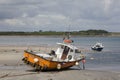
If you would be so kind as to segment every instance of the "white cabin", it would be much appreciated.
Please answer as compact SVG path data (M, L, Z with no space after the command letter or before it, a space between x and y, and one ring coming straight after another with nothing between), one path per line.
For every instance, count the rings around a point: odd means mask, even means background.
M60 46L59 47L56 51L55 53L58 61L74 61L80 59L80 58L81 54L80 56L81 52L81 51L78 50L78 48L70 44L60 43L56 43Z
M47 54L35 52L33 53L35 54L49 60L63 62L63 61L66 62L74 61L79 60L83 57L80 56L84 56L80 53L82 52L76 47L71 44L61 43L57 43L58 45L58 47L56 51L51 50L51 53Z

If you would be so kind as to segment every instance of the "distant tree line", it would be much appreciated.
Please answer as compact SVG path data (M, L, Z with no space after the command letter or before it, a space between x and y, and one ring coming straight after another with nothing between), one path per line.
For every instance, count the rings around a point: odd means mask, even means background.
M110 33L108 31L104 30L94 30L90 29L90 30L83 31L73 32L74 35L108 35Z
M6 32L0 32L0 35L62 35L66 33L67 32L57 31L46 31L38 30L40 31L28 32L13 32L15 31L8 32L10 31ZM90 29L92 30L80 31L70 31L70 34L73 35L84 35L82 36L86 35L84 36L89 36L92 35L90 36L100 35L104 35L102 36L108 35L111 33L105 30L94 30Z

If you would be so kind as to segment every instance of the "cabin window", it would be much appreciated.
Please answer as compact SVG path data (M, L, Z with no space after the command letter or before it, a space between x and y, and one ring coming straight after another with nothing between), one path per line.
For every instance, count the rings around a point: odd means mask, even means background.
M70 48L66 46L65 47L64 51L65 51L67 54Z
M64 49L64 47L65 46L61 45L61 48Z
M70 51L71 52L73 52L72 48Z
M70 49L69 47L65 46L63 52L61 59L65 60L67 56Z
M70 61L72 59L72 55L69 55L68 58Z
M77 49L75 49L75 53L81 53L81 51Z

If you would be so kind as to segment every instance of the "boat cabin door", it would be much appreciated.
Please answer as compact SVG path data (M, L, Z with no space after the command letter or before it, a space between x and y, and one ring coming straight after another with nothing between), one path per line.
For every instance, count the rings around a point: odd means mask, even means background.
M70 49L69 47L65 46L61 57L62 60L65 60L67 56Z

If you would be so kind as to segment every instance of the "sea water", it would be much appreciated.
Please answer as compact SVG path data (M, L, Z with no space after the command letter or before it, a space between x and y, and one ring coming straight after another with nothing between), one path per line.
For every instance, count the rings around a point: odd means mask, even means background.
M84 53L86 56L86 65L85 63L86 69L99 70L107 70L116 71L120 71L120 37L72 37L72 38L74 41L74 45L82 49L84 49L89 50L85 53ZM44 45L51 46L55 46L57 42L62 42L62 37L48 36L0 36L0 46L4 46L8 45L12 46L13 45L22 46L20 45L24 46L24 45L26 46L35 45L39 46ZM104 48L101 52L93 51L91 50L91 46L92 46L97 42L101 42L103 44Z

